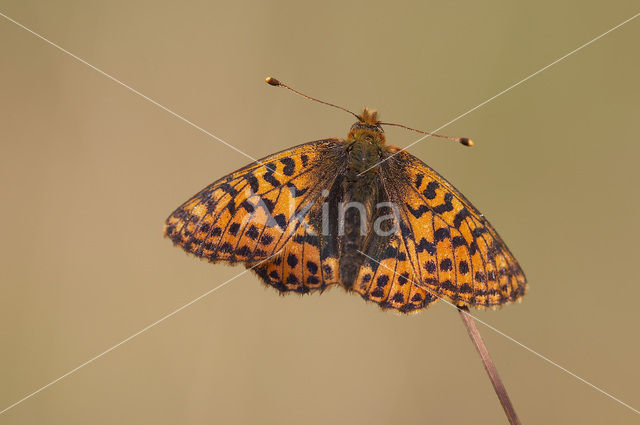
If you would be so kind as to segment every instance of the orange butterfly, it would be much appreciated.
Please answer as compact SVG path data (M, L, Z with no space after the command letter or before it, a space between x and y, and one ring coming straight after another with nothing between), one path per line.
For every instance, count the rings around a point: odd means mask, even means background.
M281 292L307 293L338 285L388 309L407 313L424 309L441 297L459 306L494 307L521 299L527 287L526 279L518 263L490 224L470 202L438 173L409 153L385 144L385 135L376 112L365 108L351 128L346 140L334 138L309 142L266 157L218 180L192 197L169 216L165 224L165 235L187 252L212 262L243 263L269 285ZM278 81L269 77L268 84L284 87L303 95ZM470 139L455 139L470 147Z

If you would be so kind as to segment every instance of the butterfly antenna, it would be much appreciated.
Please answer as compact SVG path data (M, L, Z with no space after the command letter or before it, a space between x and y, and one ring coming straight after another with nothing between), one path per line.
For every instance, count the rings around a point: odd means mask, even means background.
M404 125L392 123L380 123L380 125L394 126L403 128L409 130L424 134L430 136L442 138L458 142L465 146L469 147L474 146L474 141L468 138L463 138L447 136L427 132L408 127Z
M272 77L267 77L265 81L270 85L278 87L282 87L287 89L307 99L314 101L339 109L348 113L352 115L358 119L358 120L362 120L362 118L356 114L351 111L347 109L334 104L317 99L302 93L292 88L286 84Z

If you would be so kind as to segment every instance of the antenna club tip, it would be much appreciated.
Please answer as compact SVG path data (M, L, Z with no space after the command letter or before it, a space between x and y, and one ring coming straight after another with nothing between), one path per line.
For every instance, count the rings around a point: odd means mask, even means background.
M471 139L467 138L461 138L460 141L461 144L465 146L471 147L474 146L475 143Z
M266 83L272 86L279 86L281 85L280 81L272 77L267 77L265 80Z

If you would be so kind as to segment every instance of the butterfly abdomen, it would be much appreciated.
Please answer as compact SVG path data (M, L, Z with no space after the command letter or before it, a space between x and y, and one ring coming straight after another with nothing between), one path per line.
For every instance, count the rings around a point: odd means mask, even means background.
M351 182L344 180L344 199L339 207L338 218L338 229L341 240L341 244L339 268L341 282L346 289L351 289L364 259L361 253L363 249L368 235L371 230L371 219L374 210L377 193L375 185L365 185L361 182Z
M346 289L350 289L354 283L364 258L360 252L364 249L365 242L372 226L371 220L373 215L378 194L376 182L377 170L371 168L379 161L382 150L383 137L376 129L360 128L356 131L352 131L348 140L350 142L347 172L344 179L340 183L343 195L339 213L339 234L341 238L341 244L339 269L341 282Z

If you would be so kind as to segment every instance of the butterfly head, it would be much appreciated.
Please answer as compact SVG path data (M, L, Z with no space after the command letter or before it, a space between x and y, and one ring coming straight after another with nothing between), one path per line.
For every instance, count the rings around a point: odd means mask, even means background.
M375 177L378 170L374 165L380 161L386 150L385 143L385 135L377 116L377 111L369 109L365 107L361 115L356 115L358 121L352 125L346 140L349 158L347 178L348 181L355 181L361 178L361 173L366 173L369 178Z
M377 110L372 110L364 106L363 112L357 116L358 121L352 125L347 138L348 141L352 142L356 141L380 146L385 144L385 139L384 132L378 119L378 114Z

